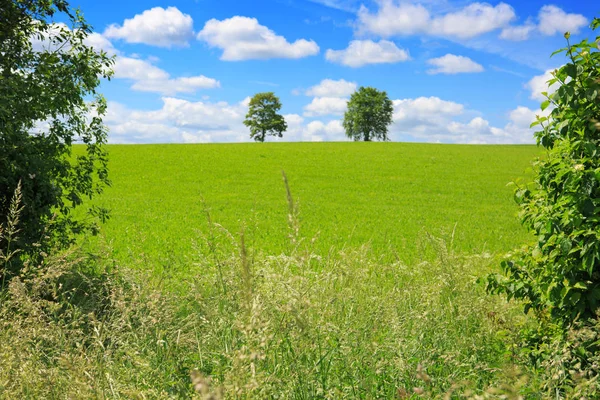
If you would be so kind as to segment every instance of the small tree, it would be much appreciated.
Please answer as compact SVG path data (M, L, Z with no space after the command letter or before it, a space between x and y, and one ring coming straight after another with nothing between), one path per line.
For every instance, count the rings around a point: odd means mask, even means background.
M360 87L351 97L348 103L348 108L344 116L343 125L346 131L346 135L356 141L388 140L388 127L392 122L393 108L393 104L385 91L380 91L371 87Z
M264 142L267 135L282 137L287 128L287 124L283 116L278 113L281 108L281 104L279 98L272 92L265 92L254 95L249 104L249 109L244 124L249 127L251 133L250 137L259 142Z
M6 222L12 197L20 181L23 207L20 217L19 247L26 252L45 235L53 239L54 244L68 245L74 234L94 227L93 218L85 217L82 212L77 219L71 211L85 200L101 192L104 185L109 183L107 176L107 156L103 146L107 137L107 131L100 118L106 111L105 99L96 91L101 79L110 77L112 61L104 52L99 52L85 44L91 29L79 12L72 12L66 0L20 0L16 1L3 1L0 7L0 123L0 224ZM91 216L104 218L107 213L99 208L90 208ZM73 155L72 144L78 142L86 146ZM61 20L68 21L70 26L51 22L60 15Z
M586 319L594 316L600 307L600 51L600 36L592 44L586 40L572 46L566 33L567 47L554 53L566 52L569 62L555 71L549 85L559 85L558 89L554 94L543 93L548 99L541 104L542 110L552 107L549 117L538 117L534 125L540 125L542 130L536 133L537 142L547 150L546 156L534 162L534 184L516 189L515 198L521 209L520 216L523 223L535 236L535 242L523 247L501 264L505 275L492 275L488 277L488 287L491 291L505 293L508 297L524 300L526 312L532 308L542 320L549 318L567 326L578 318ZM592 29L600 27L600 19L594 19Z

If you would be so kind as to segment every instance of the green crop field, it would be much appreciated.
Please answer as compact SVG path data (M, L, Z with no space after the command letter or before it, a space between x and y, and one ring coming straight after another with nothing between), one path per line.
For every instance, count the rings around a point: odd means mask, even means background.
M392 256L409 263L422 258L419 241L426 232L449 240L454 230L453 248L461 253L504 252L523 242L527 236L516 218L517 209L508 182L526 175L532 159L542 153L534 146L477 146L387 143L267 143L251 144L109 146L112 185L97 202L112 210L112 218L103 228L104 237L112 246L118 259L143 254L155 263L179 264L191 253L194 241L207 232L207 210L213 220L235 235L244 227L248 241L254 248L270 254L279 254L289 246L288 208L281 170L287 174L293 197L299 205L301 236L314 241L313 250L318 253L366 244L378 255Z

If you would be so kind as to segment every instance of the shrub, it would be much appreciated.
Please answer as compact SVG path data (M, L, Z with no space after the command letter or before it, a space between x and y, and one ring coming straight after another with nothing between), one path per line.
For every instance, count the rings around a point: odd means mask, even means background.
M488 288L493 292L500 292L524 302L525 312L533 309L541 320L551 319L567 325L578 319L593 318L600 304L600 64L600 36L592 44L586 40L572 46L566 33L567 47L554 53L565 52L570 61L554 72L549 84L559 86L555 93L544 93L547 98L541 105L542 110L551 109L549 116L539 116L533 125L540 125L542 130L536 133L537 141L548 151L545 157L534 162L535 180L533 186L517 187L515 198L521 209L520 216L523 223L536 237L536 242L514 252L502 265L504 275L490 275ZM594 19L592 29L600 27L600 19Z
M100 120L106 109L106 102L96 90L102 78L110 77L112 60L103 52L99 52L86 44L91 28L79 13L70 9L67 1L22 0L2 3L0 11L0 135L0 223L6 222L11 197L20 181L23 203L18 247L27 253L35 252L35 245L46 235L51 236L51 241L64 247L72 241L73 234L86 230L93 230L95 217L106 218L106 211L96 208L89 209L92 218L74 218L72 210L81 205L85 199L101 192L107 183L107 156L103 146L106 141L106 128ZM72 155L72 144L78 142L85 144L85 151ZM52 22L55 18L65 20L71 26ZM6 249L7 242L0 240L0 248Z

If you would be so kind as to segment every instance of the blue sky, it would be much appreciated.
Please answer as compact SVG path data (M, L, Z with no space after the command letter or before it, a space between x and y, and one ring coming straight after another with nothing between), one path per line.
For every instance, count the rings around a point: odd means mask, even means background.
M548 71L564 63L564 57L549 58L550 53L565 44L563 32L572 31L573 41L595 37L588 26L594 16L600 15L600 4L593 0L476 2L461 0L252 0L154 0L106 1L76 0L70 4L81 9L95 32L89 39L90 44L117 56L114 79L101 85L110 106L105 121L110 130L110 143L228 142L249 141L249 133L243 122L249 96L262 91L274 91L281 99L289 128L282 141L346 140L341 124L347 98L358 86L372 86L385 91L394 102L394 124L390 127L391 140L456 143L533 143L532 131L528 127L537 112Z

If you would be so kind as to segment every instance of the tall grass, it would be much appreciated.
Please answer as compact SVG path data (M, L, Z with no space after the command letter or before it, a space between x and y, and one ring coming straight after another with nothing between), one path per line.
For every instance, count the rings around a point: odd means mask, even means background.
M522 375L509 375L518 361L514 351L511 330L527 321L500 299L486 296L475 280L489 270L492 259L487 255L463 256L452 251L452 236L448 241L424 235L421 247L438 255L435 260L408 266L399 261L386 263L366 246L318 255L311 250L312 242L299 237L299 210L288 190L290 209L290 250L280 255L266 254L252 248L247 228L233 234L211 221L212 229L198 239L189 281L179 283L178 290L168 290L147 273L117 265L108 254L91 257L75 250L42 258L39 263L27 263L18 276L12 277L1 294L0 313L0 397L57 399L98 398L242 398L323 399L360 398L521 398L519 392L528 391L530 398L543 398Z

